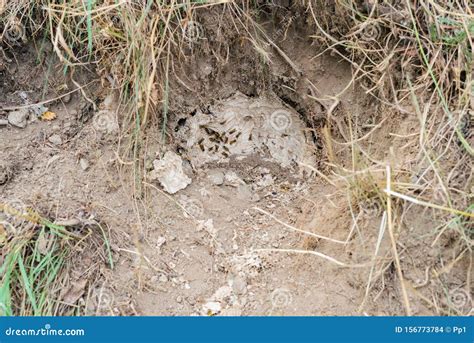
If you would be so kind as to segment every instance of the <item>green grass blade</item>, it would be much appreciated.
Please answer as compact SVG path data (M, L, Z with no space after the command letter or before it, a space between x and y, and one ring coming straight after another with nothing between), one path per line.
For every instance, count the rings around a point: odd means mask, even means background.
M23 259L20 254L18 257L18 265L20 270L21 276L23 283L24 288L29 298L31 304L33 308L34 312L35 315L39 315L39 312L34 291L23 262Z

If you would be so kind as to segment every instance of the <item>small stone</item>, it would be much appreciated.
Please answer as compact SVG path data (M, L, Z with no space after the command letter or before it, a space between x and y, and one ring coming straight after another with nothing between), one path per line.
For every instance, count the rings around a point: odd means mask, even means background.
M44 113L48 111L48 108L42 105L34 105L30 107L29 110L34 116L36 118L40 118Z
M89 166L89 162L86 159L82 158L81 158L79 162L81 169L84 171L88 170Z
M51 136L48 139L49 142L55 145L61 145L63 142L61 136L59 134L55 134Z
M182 303L183 299L181 296L179 296L176 298L176 302L178 303Z
M9 120L4 119L0 119L0 126L7 126L9 122L7 121Z
M219 186L223 184L224 182L225 176L223 172L222 171L214 170L209 172L208 177L212 184Z
M252 202L258 202L260 201L260 197L257 193L253 193L251 199Z
M264 188L270 186L274 184L274 180L272 176L273 175L267 174L263 176L257 183L258 186Z
M232 290L229 286L222 286L214 293L210 300L216 301L219 302L224 302L225 300L226 299L231 296Z
M104 108L109 109L113 109L114 105L116 102L116 96L114 93L110 93L112 94L107 95L104 100L103 103Z
M239 295L245 294L247 290L247 284L246 280L240 277L237 277L233 280L232 285L233 292Z
M27 124L27 122L29 115L29 111L26 109L21 109L19 110L10 112L8 116L8 122L12 125L19 128L25 128Z
M10 179L12 175L11 169L8 166L0 164L0 185L6 184Z
M159 238L158 236L157 243L157 247L159 248L164 244L166 243L166 238L162 236L160 236Z
M245 185L245 183L234 171L230 171L225 173L225 181L226 185L234 187L238 187L240 185Z
M254 191L250 185L242 184L237 187L237 197L241 200L256 202L260 201L260 196Z
M221 311L222 307L220 303L219 302L211 301L203 305L203 311L205 315L213 315L217 314Z
M145 168L148 172L149 171L153 170L153 159L149 158L148 157L145 161Z
M150 179L155 180L157 179L161 184L166 192L173 194L187 187L193 181L183 172L183 162L180 156L173 152L169 151L164 156L161 160L157 160L153 161L154 169L150 174Z
M169 282L168 281L168 277L166 275L162 274L159 278L158 280L163 283Z
M70 93L66 93L61 99L63 103L68 104L70 102L72 98L72 94Z
M199 69L200 69L203 75L203 76L207 77L208 76L212 73L213 69L213 67L207 63L205 63L201 65Z

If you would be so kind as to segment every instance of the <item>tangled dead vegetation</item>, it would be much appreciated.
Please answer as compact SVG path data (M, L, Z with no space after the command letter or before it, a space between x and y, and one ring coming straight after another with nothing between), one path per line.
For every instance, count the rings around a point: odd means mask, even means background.
M314 19L316 30L314 38L328 46L329 50L350 62L353 67L353 81L360 85L381 103L403 115L417 114L418 124L411 134L403 136L405 147L410 146L416 152L408 163L387 146L385 163L367 153L357 134L350 137L351 152L354 157L352 168L357 172L340 175L348 182L348 187L362 207L371 204L388 214L388 226L398 227L399 233L391 233L393 240L403 241L404 229L412 227L413 211L427 210L434 218L432 234L435 238L431 244L432 249L440 243L440 237L448 235L457 242L453 245L456 261L468 258L465 280L465 294L473 294L471 281L473 230L472 222L473 170L472 166L473 152L474 77L473 54L474 19L472 5L465 1L440 3L432 1L366 1L357 2L348 1L326 2L313 6L310 2L306 7ZM407 314L411 314L407 287L404 283L401 267L396 252L397 244L393 242L394 255ZM377 180L377 170L387 164L387 181ZM437 274L437 281L440 288L447 288L447 281ZM387 194L396 201L384 200ZM357 122L349 123L357 131ZM324 18L338 18L336 23ZM435 306L431 300L424 298L430 305Z

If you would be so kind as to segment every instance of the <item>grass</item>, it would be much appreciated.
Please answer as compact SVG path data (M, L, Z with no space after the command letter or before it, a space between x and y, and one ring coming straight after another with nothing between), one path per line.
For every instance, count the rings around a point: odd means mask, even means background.
M474 234L472 227L473 207L470 185L473 181L472 163L473 151L469 116L474 110L474 72L473 57L474 17L468 0L462 0L448 4L430 0L402 1L395 5L391 1L366 2L366 8L351 0L298 1L290 10L302 13L294 18L305 16L314 33L310 37L327 51L339 56L353 66L352 82L346 88L364 86L367 93L396 114L417 116L419 124L409 143L417 155L410 171L386 160L400 158L388 146L385 156L374 154L370 147L378 143L372 140L378 130L393 122L391 118L383 118L366 135L359 136L357 118L350 117L337 121L333 114L340 102L341 94L329 99L334 105L329 109L323 133L330 173L321 177L347 195L351 209L363 211L366 203L376 206L386 222L392 245L392 259L379 265L377 271L371 269L365 299L369 296L371 286L383 276L389 264L395 262L406 312L410 314L410 306L397 248L397 240L403 239L406 217L414 211L431 211L435 228L425 234L435 236L434 245L443 233L454 230L462 250L472 254ZM20 26L26 33L50 40L66 71L83 66L93 66L100 76L104 87L119 90L125 111L120 121L123 135L130 138L121 143L120 151L126 160L132 160L137 200L142 196L145 143L148 128L158 126L162 144L167 144L170 102L175 66L186 61L185 50L198 49L199 41L190 40L186 33L205 11L216 7L232 17L235 30L251 43L264 64L271 64L271 58L264 46L271 46L298 73L302 72L277 44L270 39L258 22L260 6L257 2L223 1L146 1L145 6L123 1L62 1L41 0L12 2L0 15L4 37L9 28ZM34 230L10 243L7 258L1 268L3 283L0 296L7 313L55 314L58 306L51 291L65 267L71 243L81 237L70 237L66 228L44 221L37 223ZM38 239L43 235L50 236L54 249L45 256L38 252ZM104 229L99 226L106 243L109 264L114 263ZM468 274L464 285L470 293L470 283ZM378 242L373 266L380 251ZM418 169L422 170L416 179L412 177ZM418 296L428 303L427 298L418 292ZM438 276L436 283L441 286L442 280ZM381 225L380 233L385 231L385 225ZM351 162L343 166L342 159ZM446 313L446 309L438 309L439 313ZM13 46L22 42L9 42ZM391 176L387 176L387 163Z
M3 263L0 269L1 284L0 291L0 302L3 315L55 315L58 311L59 292L61 288L58 284L61 280L69 252L67 241L77 239L74 234L69 234L65 228L51 223L29 209L26 215L20 213L10 206L3 204L1 212L9 215L15 219L21 219L15 224L10 224L5 220L2 226L3 230L2 241L0 245L3 257ZM15 226L16 230L12 233L10 229Z
M439 237L451 230L457 231L458 250L472 254L473 242L472 229L467 229L474 215L472 211L472 162L473 148L468 137L473 132L460 123L472 112L473 84L473 29L474 17L467 2L461 1L448 5L429 1L401 2L397 7L385 1L363 11L351 1L336 1L333 5L326 2L327 8L310 9L318 32L314 38L327 45L332 52L341 55L354 66L353 82L366 83L366 91L388 107L396 111L417 116L419 121L418 140L411 140L411 146L419 151L415 163L426 166L421 176L414 182L405 178L407 171L391 166L391 189L380 180L384 162L365 152L368 146L351 134L350 154L352 158L352 168L345 169L333 163L334 171L345 184L351 200L362 207L367 198L375 198L390 215L387 219L392 245L392 259L379 267L381 271L394 261L396 265L406 311L411 313L407 293L411 287L407 287L397 250L397 241L404 241L407 225L406 218L415 210L424 213L431 209L433 223L436 228L424 234L437 237L432 243L433 249L439 242ZM437 274L435 284L444 291L438 293L439 302L447 303L448 310L441 309L418 291L411 293L442 314L458 313L446 297L446 281ZM324 132L326 142L330 142L332 161L335 149L342 145L327 128ZM325 22L322 18L331 15L326 12L338 13L344 18L333 24ZM471 292L469 271L464 281L465 293ZM460 179L465 180L465 185L454 181L455 174ZM391 159L399 159L392 151L387 151ZM371 271L368 284L375 282ZM339 29L332 35L334 26ZM374 273L380 278L384 273ZM441 260L442 265L450 262ZM378 176L379 181L375 181L374 176ZM411 106L414 110L405 110ZM373 37L367 37L369 32Z
M0 207L0 214L8 219L0 222L0 249L3 262L0 268L0 305L1 315L41 316L64 315L73 315L83 313L84 309L73 304L65 304L61 300L64 295L64 289L72 256L78 246L85 247L89 237L95 236L90 227L83 227L80 233L76 233L64 226L55 224L28 208L20 210L15 206L4 204ZM101 225L97 224L102 234L103 240L111 268L113 268L113 262L108 238Z

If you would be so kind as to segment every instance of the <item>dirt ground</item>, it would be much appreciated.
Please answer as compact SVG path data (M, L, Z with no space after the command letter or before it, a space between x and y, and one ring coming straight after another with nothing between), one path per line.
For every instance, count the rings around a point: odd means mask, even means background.
M383 272L365 295L382 219L382 209L375 204L357 205L336 184L320 175L329 171L326 163L331 152L324 139L323 122L331 105L335 103L333 137L342 143L349 135L348 115L355 119L357 137L372 133L361 143L374 160L393 163L402 169L417 156L409 144L418 118L386 108L366 94L360 84L350 85L352 74L351 66L338 56L320 52L300 30L282 32L268 26L268 36L280 38L280 48L295 65L291 65L277 50L269 48L272 62L269 68L260 66L257 54L244 42L229 43L231 57L225 65L205 51L189 55L189 61L176 68L177 78L172 86L166 144L162 144L159 120L149 129L142 148L147 152L143 170L135 170L132 160L122 154L123 149L132 149L120 129L125 110L119 105L116 91L97 82L93 71L76 71L73 78L67 77L50 47L46 46L43 63L37 63L35 56L40 43L29 43L14 55L6 51L10 61L0 56L0 119L6 119L12 110L53 98L84 85L69 96L44 105L58 116L52 121L30 119L23 129L10 124L0 126L0 160L4 181L0 186L2 202L23 203L58 223L93 220L101 224L110 240L114 265L111 269L104 243L99 243L73 253L63 294L65 303L72 299L84 307L86 315L398 315L404 314L402 297L393 262ZM303 127L297 132L313 162L310 167L294 161L283 167L265 146L237 158L231 154L203 163L193 157L200 145L186 146L187 137L179 134L197 115L211 115L237 94L241 94L251 101L269 101L276 108L289 113L291 122ZM431 245L436 236L422 233L432 225L432 212L413 208L408 213L416 224L405 232L400 242L402 264L406 278L423 297L409 293L414 315L438 314L422 297L431 299L435 291L427 270L436 264L445 251ZM166 192L158 180L151 178L153 163L171 150L183 161L184 173L192 182L172 195ZM469 263L466 256L445 274L447 291L460 289ZM350 169L352 157L346 144L334 144L331 149L338 163ZM377 256L388 259L391 253L390 238L384 234ZM385 178L382 166L379 178ZM449 244L449 236L440 239Z

